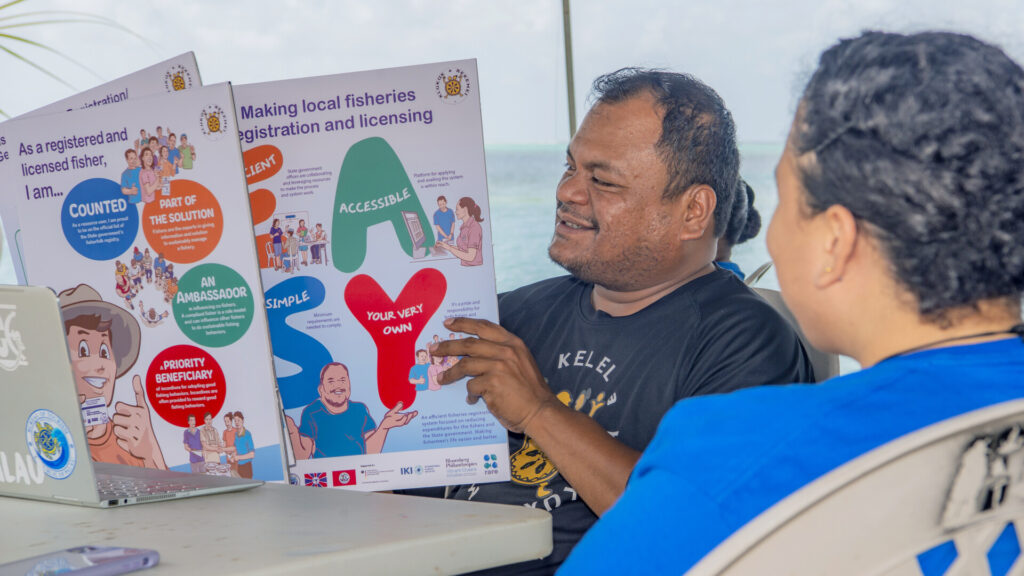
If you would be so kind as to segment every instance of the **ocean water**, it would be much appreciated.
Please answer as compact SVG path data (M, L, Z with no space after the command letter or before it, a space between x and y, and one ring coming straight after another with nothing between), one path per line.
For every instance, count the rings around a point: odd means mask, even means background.
M564 169L565 147L550 146L488 149L486 153L489 193L493 223L492 232L498 291L507 291L532 282L566 272L547 258L547 248L552 236L555 220L555 187ZM783 149L781 144L749 144L741 146L741 175L755 190L755 207L762 216L762 231L754 239L733 248L732 260L748 273L770 259L764 240L765 230L777 203L777 194L774 181L774 167ZM757 285L777 289L774 274L769 273Z

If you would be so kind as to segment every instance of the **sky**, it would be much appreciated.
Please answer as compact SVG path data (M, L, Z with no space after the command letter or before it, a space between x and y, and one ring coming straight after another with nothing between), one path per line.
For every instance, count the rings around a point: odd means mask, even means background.
M0 12L0 16L39 10L79 10L108 16L139 36L88 23L12 29L71 56L92 70L96 75L34 47L4 43L52 70L82 90L186 51L195 51L204 83L231 81L238 84L468 58L478 59L486 146L563 145L569 140L561 0L285 0L137 2L106 0L29 0ZM597 75L626 66L653 66L691 73L719 91L735 116L741 142L783 142L799 93L820 52L841 37L851 36L866 28L906 32L933 28L966 32L1000 45L1019 61L1024 61L1024 12L1020 0L929 1L921 0L776 0L767 3L750 0L576 0L571 16L578 117L584 116L590 83ZM6 54L0 52L0 108L13 116L74 93L69 89Z

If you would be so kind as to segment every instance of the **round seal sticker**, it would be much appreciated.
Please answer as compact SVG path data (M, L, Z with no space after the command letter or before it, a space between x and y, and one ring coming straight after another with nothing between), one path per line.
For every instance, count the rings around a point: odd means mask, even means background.
M77 463L76 451L71 432L63 420L51 411L44 409L40 409L33 412L29 417L26 424L26 436L29 452L39 459L44 465L44 473L52 478L59 480L65 479L71 475Z

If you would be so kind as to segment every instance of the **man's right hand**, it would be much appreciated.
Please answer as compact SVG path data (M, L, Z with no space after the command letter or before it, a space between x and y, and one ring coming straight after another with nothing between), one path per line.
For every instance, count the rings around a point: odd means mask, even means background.
M315 449L315 441L311 438L302 434L291 417L286 416L286 424L290 441L292 446L293 452L297 460L305 460L310 459Z
M136 398L136 405L132 406L123 402L116 402L115 407L115 412L111 419L114 434L118 445L132 455L143 460L146 467L161 469L167 469L159 444L152 426L150 414L140 376L134 375L132 382Z

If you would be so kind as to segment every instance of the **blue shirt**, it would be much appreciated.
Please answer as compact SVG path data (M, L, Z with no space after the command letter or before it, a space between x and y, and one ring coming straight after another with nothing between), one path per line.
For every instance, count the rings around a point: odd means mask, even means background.
M433 223L441 229L446 236L450 236L453 232L452 228L455 220L454 211L455 210L449 209L443 212L440 210L435 211L433 217Z
M409 375L409 380L423 378L423 384L415 384L416 391L424 391L428 390L429 384L429 364L414 364L410 370Z
M192 434L187 427L184 431L183 439L183 443L188 446L190 450L189 454L190 462L203 462L204 460L201 453L202 447L200 436L200 432L198 428ZM199 454L195 453L200 450Z
M715 263L720 267L730 271L737 275L741 280L745 280L745 275L737 264L733 262L729 261L716 261Z
M136 194L128 196L128 202L131 204L136 204L140 202L141 198L140 167L126 169L122 174L121 187L124 189L136 188Z
M330 414L320 398L303 409L299 429L300 433L315 440L315 450L311 458L319 458L365 454L366 450L364 435L377 427L364 403L349 401L347 410L339 414Z
M663 418L657 433L636 466L623 496L591 529L570 555L558 574L627 573L683 573L735 531L780 500L833 469L895 438L966 412L1024 396L1024 341L1014 338L987 343L929 350L886 360L870 368L817 385L794 385L750 388L728 394L686 399L676 404Z
M181 160L181 153L178 148L173 148L169 150L168 160L175 168L175 174L177 174L179 170L178 166L175 164L176 160Z
M242 455L250 453L254 453L254 444L251 431L249 429L245 429L245 434L241 435L236 432L234 442L234 446L236 450L236 455ZM238 464L246 464L252 462L253 458L249 458L244 460L238 460Z

